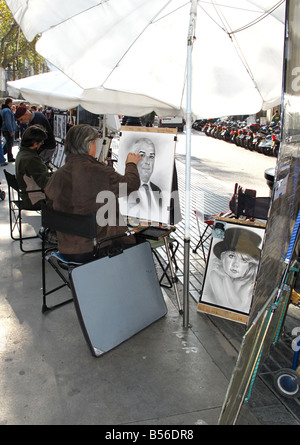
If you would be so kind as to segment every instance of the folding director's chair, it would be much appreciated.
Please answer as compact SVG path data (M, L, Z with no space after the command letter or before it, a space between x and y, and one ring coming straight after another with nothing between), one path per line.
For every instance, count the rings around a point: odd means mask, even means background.
M59 231L73 235L79 236L93 240L94 248L94 254L96 260L96 251L97 243L96 239L97 231L96 213L84 215L69 214L62 212L56 211L43 204L42 207L42 225L43 229L42 244L42 295L43 299L42 310L43 313L56 308L73 301L73 297L64 301L49 307L47 304L47 296L57 291L66 286L70 289L70 274L73 269L81 264L67 261L58 250L57 246L49 246L47 242L47 231ZM61 279L61 284L49 290L47 289L46 268L46 262L50 265Z
M36 215L38 211L26 208L23 201L21 196L21 192L15 175L10 173L4 168L4 173L7 183L8 188L9 210L10 231L10 235L13 240L19 240L20 250L25 253L36 252L41 251L41 248L28 249L24 247L24 241L27 240L37 239L39 234L31 235L24 235L23 222L23 216L25 212L35 212ZM32 193L39 192L42 190L32 190Z

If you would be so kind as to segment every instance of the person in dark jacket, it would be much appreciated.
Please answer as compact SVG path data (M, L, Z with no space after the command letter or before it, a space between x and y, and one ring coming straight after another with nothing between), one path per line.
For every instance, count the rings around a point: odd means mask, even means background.
M22 192L22 199L26 208L34 210L40 210L42 201L46 198L42 192L50 177L47 167L38 154L37 151L47 138L47 133L43 126L33 125L26 129L22 137L20 147L16 159L15 164L16 178L19 186ZM29 190L40 190L40 192L34 193L28 193Z
M118 242L124 248L136 243L133 235L121 237L128 229L119 210L118 196L132 193L140 187L140 180L137 165L141 158L138 154L129 153L126 161L125 174L121 175L111 167L99 162L95 158L97 141L99 137L98 131L92 126L85 124L72 126L66 135L64 151L66 156L66 163L52 175L45 188L46 200L47 204L55 210L67 213L82 214L97 213L97 242L112 236L120 235ZM93 241L88 239L60 232L57 232L58 248L64 257L70 261L85 262L93 259ZM106 255L108 246L112 244L112 241L105 241L99 249L99 257Z
M17 108L15 115L15 119L21 123L19 124L27 124L28 126L35 125L42 125L47 132L47 138L42 145L39 150L39 154L45 163L50 160L54 152L56 147L56 143L53 131L47 118L43 113L36 111L31 111L25 106L21 106Z
M6 142L3 147L4 154L7 154L7 158L8 162L15 162L12 152L14 142L14 138L15 132L17 128L14 116L14 114L11 109L13 102L11 98L7 98L1 110L2 124L1 130Z
M2 144L2 133L1 129L2 125L2 120L1 111L0 114L0 166L3 167L9 164L6 161L4 157L4 154Z

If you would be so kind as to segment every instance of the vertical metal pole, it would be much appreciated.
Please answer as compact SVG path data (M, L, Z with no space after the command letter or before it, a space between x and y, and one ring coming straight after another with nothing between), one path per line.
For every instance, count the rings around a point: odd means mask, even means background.
M192 50L197 12L197 0L191 0L191 8L187 47L187 95L186 118L186 152L185 193L185 224L184 247L184 272L183 295L183 327L187 328L189 325L189 272L190 250L190 196L191 156L191 113L192 69Z

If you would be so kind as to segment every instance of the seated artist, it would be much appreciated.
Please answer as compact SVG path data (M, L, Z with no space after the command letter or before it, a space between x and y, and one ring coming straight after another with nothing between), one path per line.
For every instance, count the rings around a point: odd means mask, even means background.
M51 176L45 164L38 154L38 150L47 138L47 132L41 125L32 125L25 130L22 137L18 153L16 158L15 165L16 178L21 191L23 203L26 209L40 210L42 201L45 199L45 195L40 191L33 193L27 193L31 190L43 190Z
M140 187L139 175L137 165L141 158L138 154L129 153L126 161L125 176L118 174L113 168L99 162L95 159L97 139L99 135L96 129L86 124L79 124L69 129L66 137L64 150L66 157L66 164L53 174L45 189L47 204L55 210L67 213L84 214L97 213L97 241L117 235L121 235L127 231L127 227L120 214L118 200L120 183L122 191L125 187L127 195ZM92 240L60 232L57 232L58 248L61 253L68 261L85 262L92 260L94 248ZM117 239L118 244L125 248L136 243L133 235L125 236ZM97 257L101 257L107 255L107 250L114 242L107 241L101 244Z

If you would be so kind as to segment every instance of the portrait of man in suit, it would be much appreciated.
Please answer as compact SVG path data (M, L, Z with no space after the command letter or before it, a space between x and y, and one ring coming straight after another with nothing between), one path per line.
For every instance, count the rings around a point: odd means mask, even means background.
M172 189L175 149L174 133L162 132L161 129L147 128L144 130L133 131L133 127L122 127L118 156L118 172L124 175L124 162L128 152L136 153L140 155L141 159L138 165L138 169L140 178L140 186L138 190L132 193L126 198L119 198L119 202L122 215L126 215L135 218L155 222L169 223L170 219L170 201Z
M162 205L161 189L151 181L151 176L153 172L155 161L155 145L151 139L144 137L139 139L134 144L132 152L140 155L142 159L139 163L138 168L141 184L136 197L132 196L132 198L136 198L134 203L129 201L129 207L135 206L137 204L145 210L141 210L144 215L148 214L148 220L151 214L159 214L159 209Z

